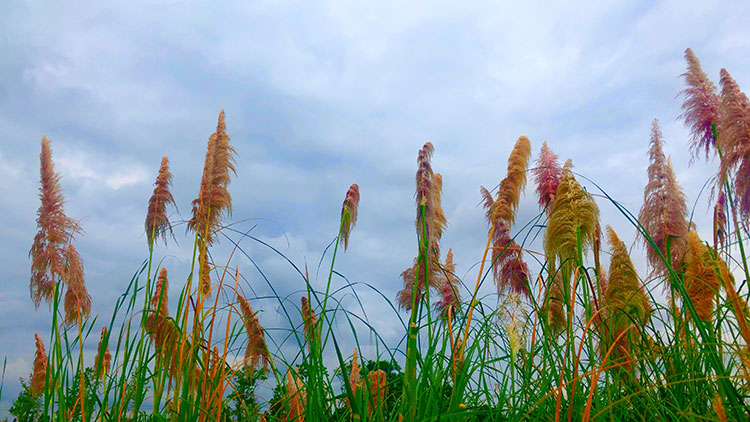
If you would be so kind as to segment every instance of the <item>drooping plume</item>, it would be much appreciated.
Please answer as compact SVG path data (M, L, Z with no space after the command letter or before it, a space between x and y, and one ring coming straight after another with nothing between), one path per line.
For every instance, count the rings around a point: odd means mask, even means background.
M358 213L358 208L360 197L359 188L357 184L352 184L347 193L342 207L341 216L341 227L339 235L339 239L343 241L345 251L348 247L348 242L351 231L354 227L356 225Z
M738 85L726 70L722 68L721 73L722 100L721 107L721 120L719 136L719 142L722 154L719 175L719 183L726 181L731 182L731 173L736 171L733 183L734 190L736 194L736 208L741 219L746 222L750 221L750 102L745 94L741 92Z
M500 183L496 197L494 201L486 188L480 187L489 224L492 231L492 253L493 273L498 292L508 289L529 295L528 286L528 268L523 259L522 250L510 235L510 228L513 224L521 193L526 183L526 172L531 153L529 139L522 135L516 142L508 160L507 175Z
M172 175L169 169L169 161L167 156L163 156L153 192L149 201L147 214L145 222L145 229L149 246L157 238L161 236L166 243L167 232L172 233L172 229L166 213L166 207L170 204L176 208L176 204L170 191L170 187L172 182Z
M687 87L680 94L685 98L682 107L683 112L680 117L691 130L691 148L694 158L704 151L707 159L710 152L716 145L715 131L719 125L720 103L715 86L701 68L700 62L689 47L685 52L685 56L689 69L681 75L685 80Z
M599 210L593 198L577 181L571 171L564 169L561 178L549 218L545 239L545 252L550 265L550 269L555 270L558 264L564 278L569 278L573 271L577 257L577 231L580 230L581 246L585 257L585 252L593 246L596 236L596 229L599 218Z
M656 248L643 236L642 240L646 247L648 260L657 273L663 274L667 272L666 258L672 267L678 269L686 249L688 227L686 198L678 184L670 162L665 156L662 149L662 137L657 118L653 120L649 153L650 159L650 164L648 168L648 182L644 190L644 202L639 213L639 221L654 243ZM667 256L667 244L669 242L670 256Z
M66 256L65 271L63 280L67 283L67 290L65 294L64 301L65 316L64 321L65 324L71 324L84 319L88 319L91 308L91 297L88 293L85 285L83 268L80 256L71 243L67 246Z
M231 180L230 173L237 174L234 166L235 160L235 148L229 144L230 138L226 131L224 110L219 113L217 129L209 138L202 177L199 197L192 201L193 211L193 217L188 222L188 229L197 232L202 238L206 246L212 245L216 239L214 235L216 230L220 228L222 218L231 214L232 206L228 186Z
M266 346L264 330L260 324L257 315L255 315L248 301L243 297L239 295L237 297L239 302L244 324L246 328L248 340L245 356L245 363L252 373L262 364L264 370L267 370L270 362L270 358L268 350Z
M64 279L65 269L66 247L72 240L74 234L81 231L79 224L64 213L64 200L59 182L61 176L54 171L54 165L49 140L45 135L41 142L40 165L40 188L39 195L41 203L37 213L37 224L38 230L29 254L32 260L31 268L30 289L31 298L37 309L43 299L49 303L53 298L56 279Z
M722 260L714 258L709 247L701 241L697 233L691 230L688 237L688 247L685 262L685 285L686 291L700 319L704 321L711 321L718 293L722 285L717 270L726 283L733 282L729 269Z
M98 378L104 378L109 371L111 363L111 354L108 349L107 334L107 330L106 326L102 328L101 335L97 353L95 360L96 376Z
M35 333L36 350L33 365L33 371L30 385L32 393L35 397L40 395L45 391L47 368L47 357L43 343L38 333Z
M539 202L540 206L548 211L552 211L550 205L554 201L558 185L559 185L562 169L558 160L558 157L547 145L545 141L542 146L539 158L533 171L535 181L537 184L537 192L539 196Z

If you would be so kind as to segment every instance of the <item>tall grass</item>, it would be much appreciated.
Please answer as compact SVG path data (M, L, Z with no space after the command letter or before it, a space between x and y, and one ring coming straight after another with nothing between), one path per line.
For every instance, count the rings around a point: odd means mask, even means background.
M302 269L267 242L225 221L232 213L229 186L235 163L223 111L208 144L199 196L192 203L192 218L186 222L170 223L166 210L174 205L168 159L163 157L146 216L147 256L132 277L107 320L87 316L82 272L71 242L80 225L64 215L58 175L53 170L48 139L43 139L41 229L32 252L32 300L51 302L51 321L46 350L39 337L31 393L41 408L41 421L128 421L264 421L611 420L743 420L749 417L750 339L747 302L732 274L747 274L748 182L743 179L750 161L750 106L734 82L722 71L723 99L702 71L696 57L688 49L684 117L693 134L693 151L719 154L722 160L715 188L722 202L715 207L713 246L701 240L691 222L656 123L652 130L648 187L644 191L644 205L637 217L593 182L574 171L570 159L563 168L545 142L535 168L529 168L532 147L527 137L519 137L497 190L481 188L490 231L470 281L457 277L451 250L443 259L439 245L447 222L441 206L442 176L433 170L430 159L436 148L428 142L419 152L416 182L416 258L402 274L404 288L395 299L384 296L374 285L348 282L336 289L336 263L356 236L350 236L357 220L360 192L356 183L347 191L339 218L339 229L321 260L325 289L316 289L306 266ZM379 294L383 302L375 317L390 309L401 322L404 335L398 345L387 344L363 315L347 309L342 302L348 293L367 290ZM161 265L158 238L168 243L173 224L185 224L192 233L193 255L186 280L172 280ZM652 271L638 275L626 247L611 227L606 229L609 247L603 247L599 208L613 209L636 229ZM248 240L285 260L305 291L284 297L244 247ZM528 222L516 222L516 213L529 171L534 175L541 211ZM245 270L233 264L240 255L248 260L273 296L261 299L246 295ZM262 327L256 311L272 299L287 322L286 328ZM98 344L92 367L85 365L84 344ZM271 394L255 394L259 381L275 386ZM168 294L168 284L182 286L175 304ZM217 243L229 244L228 255L219 260ZM536 238L544 239L543 250L529 250ZM497 293L484 295L486 283L495 283ZM608 271L599 258L610 255ZM370 359L356 353L366 348ZM352 353L342 347L355 343Z

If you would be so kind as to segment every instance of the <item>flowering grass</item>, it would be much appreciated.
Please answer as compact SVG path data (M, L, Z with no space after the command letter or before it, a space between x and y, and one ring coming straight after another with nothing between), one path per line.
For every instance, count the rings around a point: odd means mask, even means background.
M569 159L563 167L546 142L534 162L531 141L522 135L509 153L507 168L488 178L503 176L496 189L479 188L489 224L485 249L477 251L478 266L466 281L457 276L451 248L443 258L440 243L448 222L441 205L443 179L430 162L437 149L428 141L417 154L415 224L418 246L411 266L401 273L404 287L395 298L383 297L384 309L391 309L403 323L403 341L388 346L371 326L341 305L342 291L331 288L337 261L344 258L357 222L360 191L356 183L345 193L338 228L326 253L325 289L315 289L307 270L287 259L305 292L297 298L281 297L260 267L256 267L289 325L278 330L262 326L257 314L261 301L245 294L241 269L231 265L234 256L252 258L241 245L245 239L257 242L285 259L280 251L225 221L231 216L230 182L235 172L235 157L223 111L208 142L199 195L192 203L192 217L186 223L194 248L186 280L174 280L160 264L159 239L168 244L174 235L168 209L177 206L170 192L172 180L168 157L163 157L146 213L147 257L117 301L108 322L89 314L92 299L85 288L83 262L72 243L83 232L78 222L65 214L59 176L54 170L50 140L42 139L39 231L33 242L30 291L35 306L46 300L51 306L50 333L36 336L36 353L29 384L11 410L21 420L72 421L291 421L744 420L750 417L750 333L747 303L735 278L749 273L746 253L750 196L750 104L726 70L721 70L721 94L701 69L697 57L687 49L683 117L691 131L694 156L717 154L721 160L714 188L712 243L701 240L688 218L685 198L662 147L663 140L656 120L650 138L648 181L639 213L630 212L603 191L587 192ZM625 244L599 215L603 207L611 207L636 228L650 268L648 274L638 274ZM516 222L516 213L528 180L534 180L540 211L531 222ZM83 344L97 343L95 362L84 362ZM543 251L528 250L528 238L543 237ZM256 388L262 381L275 386L272 394L256 394ZM479 297L483 284L494 283L496 295ZM218 243L230 244L229 257L217 257ZM357 352L365 347L378 353L368 361ZM168 297L169 284L181 286L178 298ZM292 356L283 346L288 340L297 345ZM350 284L354 291L372 286ZM356 343L353 352L341 346ZM531 272L530 258L539 270Z

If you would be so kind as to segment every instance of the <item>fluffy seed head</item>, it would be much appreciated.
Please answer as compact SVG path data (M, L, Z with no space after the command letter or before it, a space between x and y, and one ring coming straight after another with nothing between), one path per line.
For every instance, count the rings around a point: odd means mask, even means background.
M745 94L741 92L739 86L726 70L721 69L721 120L719 136L719 142L722 154L719 173L719 185L726 181L731 181L731 175L735 170L733 186L737 197L736 206L742 220L746 222L750 220L750 102Z
M95 360L96 374L97 378L104 378L107 372L109 372L111 361L112 356L108 349L107 334L107 330L106 326L102 328L101 335L97 353Z
M566 297L564 285L561 274L558 271L554 276L550 276L547 283L544 300L547 322L553 334L557 335L565 328L567 319L566 318L565 309Z
M612 252L609 271L609 278L605 292L605 302L610 310L609 315L611 316L609 326L616 331L620 328L624 328L634 320L643 323L648 322L652 308L644 289L635 270L625 245L619 238L616 233L611 227L607 226L608 238Z
M514 222L516 210L520 199L520 195L526 183L526 173L531 153L530 143L527 137L521 136L517 141L509 157L508 162L507 175L501 182L493 205L492 216L493 220L496 224L502 221L506 221L509 225Z
M66 256L65 271L63 279L67 285L67 290L65 294L64 301L65 316L64 323L69 325L79 321L79 316L82 320L88 318L91 310L91 297L88 293L85 285L83 268L80 256L71 243L67 246Z
M443 317L447 317L448 310L452 308L454 311L460 307L460 293L459 295L460 282L455 275L455 265L453 261L453 256L452 249L449 249L443 266L438 289L441 299L434 306Z
M167 156L163 156L160 167L155 183L153 194L149 200L147 216L145 222L145 229L149 245L151 245L155 238L161 236L166 244L167 231L173 235L171 226L166 213L166 207L170 204L176 207L176 204L170 191L170 187L172 182L172 175L169 169L169 161Z
M685 285L686 291L700 319L704 321L711 321L721 282L720 276L729 283L731 279L731 275L725 263L715 258L707 245L702 242L695 231L690 231L688 238L688 250L685 262Z
M55 286L55 278L63 279L65 271L66 245L71 242L74 234L81 231L79 224L74 220L66 216L64 212L64 200L59 182L61 176L54 171L54 166L49 140L45 135L41 142L40 165L40 188L39 195L41 203L37 213L37 224L38 230L29 254L32 261L31 267L30 292L32 300L37 308L43 300L50 302L53 298Z
M47 367L47 357L43 343L38 333L35 333L36 350L33 365L33 371L31 381L31 387L32 393L36 398L45 391Z
M188 229L196 232L203 237L206 246L212 245L215 240L215 231L219 229L223 217L231 215L232 203L228 188L231 180L230 173L236 174L235 165L235 148L229 144L230 137L226 132L224 110L220 112L216 131L209 137L199 197L193 201L193 216L188 223Z
M304 422L305 418L306 394L303 383L296 374L293 374L288 368L286 377L287 397L287 402L289 410L286 420L292 422Z
M385 403L385 399L387 395L388 388L387 387L387 375L385 371L380 369L370 372L367 377L367 381L370 393L370 408L367 416L371 416L373 412L384 411L383 407Z
M657 273L663 274L667 272L667 267L662 256L667 259L673 268L678 268L685 253L688 229L686 197L679 186L670 161L665 156L662 149L663 142L657 119L653 120L649 153L650 159L650 164L648 168L648 182L644 190L644 202L639 213L639 221L654 243L655 249L646 237L641 238L647 249L647 258ZM667 242L669 246L671 256L667 256Z
M349 378L350 387L353 393L356 392L359 385L360 375L361 368L358 362L358 354L356 346L353 352L353 356L352 361L351 370Z
M166 268L162 267L157 278L153 295L152 296L150 302L151 311L164 317L168 317L168 281Z
M358 213L358 208L360 197L359 188L357 184L352 184L347 193L342 207L341 216L341 229L339 235L340 240L344 241L344 249L348 249L348 242L351 231L354 227L356 225Z
M539 198L539 202L540 206L549 211L551 211L550 203L554 202L555 196L560 180L562 169L558 160L558 156L548 147L545 141L542 146L539 158L536 163L536 167L533 171L535 181L537 185L537 191Z
M270 362L269 352L266 346L264 331L259 322L257 315L255 315L248 301L243 297L238 294L238 299L243 319L246 329L248 338L248 342L245 355L246 364L252 373L262 364L264 370L267 370Z
M723 190L721 190L718 196L714 209L713 221L714 231L714 247L717 249L724 246L727 234L726 229L727 222L726 207L726 198Z
M720 103L715 86L710 80L702 69L699 61L690 48L685 50L685 57L689 69L681 75L685 80L687 86L680 94L685 98L682 107L683 112L680 117L691 130L691 148L694 158L704 151L707 159L709 153L716 145L714 130L719 123Z
M305 336L310 344L318 337L314 335L317 322L317 318L313 309L312 309L306 296L302 296L301 301L301 311L303 319Z

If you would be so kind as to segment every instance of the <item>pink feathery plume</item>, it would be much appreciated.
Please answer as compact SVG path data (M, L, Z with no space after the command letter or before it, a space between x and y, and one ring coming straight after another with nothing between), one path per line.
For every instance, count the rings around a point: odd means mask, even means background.
M722 93L720 134L719 141L722 153L719 175L719 182L730 181L730 175L736 169L735 178L733 184L737 200L736 206L742 220L746 221L750 220L750 102L745 94L741 92L738 84L725 69L721 69L721 81Z
M702 69L699 61L690 48L685 50L685 57L688 64L688 70L681 75L685 80L687 87L680 94L685 98L682 107L683 112L680 117L691 130L691 149L695 158L704 150L707 158L711 149L716 146L715 130L719 124L720 101L714 85Z
M441 299L434 305L441 315L447 316L448 309L453 308L455 316L455 310L459 308L460 304L460 296L459 292L460 282L455 275L455 265L453 261L453 256L452 249L449 248L443 268L443 279L438 289Z
M542 146L540 156L536 163L536 167L533 171L535 181L537 184L537 192L539 196L539 204L546 209L551 211L550 204L554 201L555 196L562 172L561 166L558 160L558 157L547 145L545 141Z
M342 207L341 216L341 227L339 235L340 240L343 240L345 251L348 247L348 242L351 230L356 225L360 198L359 188L357 184L352 184L347 193Z
M145 222L145 229L149 245L151 245L154 239L160 237L166 242L166 235L168 231L173 235L171 226L166 213L166 208L169 203L176 207L176 204L170 190L170 186L172 182L172 175L169 169L169 161L167 156L163 156L158 175L154 184L155 186L153 193L149 201L147 215Z

